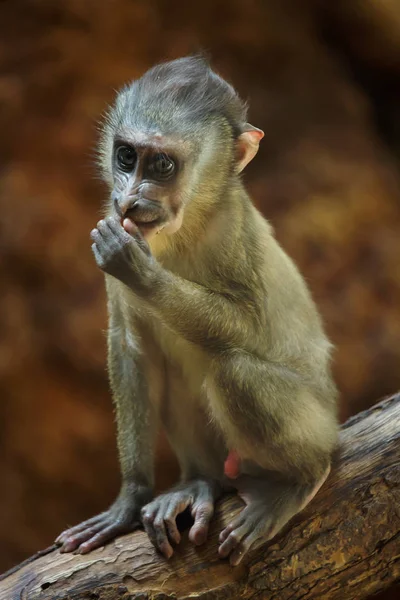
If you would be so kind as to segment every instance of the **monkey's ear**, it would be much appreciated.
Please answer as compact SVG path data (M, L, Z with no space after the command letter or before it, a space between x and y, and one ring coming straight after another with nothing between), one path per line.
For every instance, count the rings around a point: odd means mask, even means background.
M240 135L237 140L236 152L237 168L237 173L241 172L254 157L258 150L260 141L264 136L264 132L248 123L246 123L241 134Z

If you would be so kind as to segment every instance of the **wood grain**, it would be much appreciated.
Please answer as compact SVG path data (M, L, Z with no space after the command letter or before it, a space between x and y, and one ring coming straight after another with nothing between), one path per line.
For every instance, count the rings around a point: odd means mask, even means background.
M155 552L142 530L120 538L105 547L85 556L61 554L54 546L40 552L4 575L0 584L0 600L186 600L193 598L204 600L218 600L234 598L280 600L333 600L362 599L387 588L400 578L400 396L396 395L351 418L343 425L334 468L326 484L311 504L274 540L253 552L245 565L235 568L217 558L217 537L220 530L240 508L240 501L233 497L224 498L219 505L207 545L197 549L184 537L173 558L168 562Z

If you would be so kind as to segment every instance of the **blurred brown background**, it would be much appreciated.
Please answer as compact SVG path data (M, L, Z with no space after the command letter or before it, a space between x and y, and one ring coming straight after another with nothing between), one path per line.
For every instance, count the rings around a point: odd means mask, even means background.
M400 388L400 184L400 7L395 1L367 0L362 1L204 0L200 2L153 0L15 0L0 4L0 129L1 133L0 222L0 323L1 533L0 566L3 570L50 543L60 530L106 507L117 493L119 482L112 411L105 372L105 299L102 276L91 257L89 233L97 221L107 191L97 178L93 151L96 141L96 121L114 96L114 91L156 62L204 49L210 53L213 64L250 101L250 121L267 132L259 154L244 176L257 204L272 222L278 239L300 266L323 313L328 332L336 345L335 375L342 394L342 419ZM176 474L175 465L161 444L162 486Z

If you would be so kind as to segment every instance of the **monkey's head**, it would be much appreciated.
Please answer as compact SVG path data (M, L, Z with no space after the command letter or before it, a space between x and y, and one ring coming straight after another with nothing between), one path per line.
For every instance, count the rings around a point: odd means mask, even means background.
M230 84L214 73L202 57L187 57L155 66L119 93L105 120L100 147L100 162L103 174L112 191L109 212L133 221L146 237L163 229L172 234L180 228L187 207L194 204L205 213L211 205L223 201L227 185L231 184L256 153L264 132L246 123L246 107Z

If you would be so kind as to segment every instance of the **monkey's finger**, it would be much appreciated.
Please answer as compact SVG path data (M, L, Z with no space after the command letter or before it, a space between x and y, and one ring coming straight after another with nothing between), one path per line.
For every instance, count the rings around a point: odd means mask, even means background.
M77 533L79 533L86 528L96 524L103 520L105 513L100 514L95 516L71 528L69 528L60 533L60 534L56 539L54 543L60 545L64 542L66 538Z
M121 225L114 223L114 220L110 216L106 219L103 219L98 222L96 229L92 230L91 235L92 239L100 246L105 246L110 251L115 251L123 245L128 244L131 240L130 236L124 231Z
M153 525L155 537L155 544L162 554L168 559L173 555L173 549L168 539L168 538L164 521L159 512L154 521Z
M229 560L232 566L237 566L241 562L244 557L259 538L257 531L253 531L253 532L243 538L240 543L237 547L232 553Z
M164 516L164 522L167 528L169 538L178 545L181 540L181 535L179 531L178 527L176 523L176 517L180 514L189 506L190 502L190 498L184 499L177 502L175 498L170 502Z
M115 538L117 535L131 531L139 527L139 522L135 522L128 526L124 525L119 525L113 524L103 529L87 541L79 546L78 553L85 554L96 548L97 548L103 545L107 542Z
M201 545L206 541L208 533L209 525L214 513L214 505L213 501L202 501L197 507L192 510L192 516L194 517L195 521L189 532L189 539L197 545Z
M99 240L101 236L99 230L96 228L95 228L91 230L90 234L90 238L95 242Z
M169 539L173 541L175 544L179 544L181 540L181 535L178 529L176 522L176 518L170 517L172 518L165 518L165 524L166 526Z
M233 530L219 547L218 549L218 553L221 558L225 558L241 543L242 539L248 531L248 526L244 525L243 526Z
M151 254L149 246L147 242L142 235L139 229L137 228L134 230L132 230L131 235L139 247L145 254L149 255Z
M121 221L120 218L118 218L114 216L107 216L105 220L110 227L114 229L114 227L118 229L122 229Z
M157 542L155 533L153 528L153 524L145 521L143 519L143 525L146 532L149 538L151 543L157 548Z
M60 549L60 553L65 553L72 552L78 548L82 543L89 540L104 527L103 521L95 525L89 526L81 532L74 533L74 534L67 537Z
M154 507L150 504L143 508L141 513L143 526L152 544L164 554L168 559L173 553L172 547L170 547L170 552L168 552L168 541L162 517L159 515L160 511L157 506ZM167 544L164 543L166 540ZM164 549L167 553L165 554Z
M127 231L121 226L120 222L112 217L108 217L106 220L106 224L109 229L114 235L117 238L121 239L123 242L128 243L131 241L131 237Z
M130 238L134 238L140 249L147 254L151 252L148 244L142 235L137 225L130 219L127 218L123 220L122 228L119 223L113 222L109 227L118 232L121 228L124 235Z
M91 237L96 241L101 238L103 238L107 239L109 236L109 228L107 223L105 219L101 219L97 224L95 228L91 231Z
M100 249L107 249L108 252L111 248L111 244L110 235L105 235L97 228L96 228L91 231L90 236L93 242L97 245L97 248L100 252Z
M245 521L245 516L243 515L243 511L242 511L235 520L228 525L219 535L219 541L220 543L224 542L229 535L233 530L242 526Z
M137 225L130 219L129 218L125 218L123 221L122 225L124 229L128 234L133 235L138 229Z
M93 254L94 254L97 265L101 268L104 264L103 258L100 252L96 243L93 243L91 247L92 249Z
M137 244L144 254L148 255L152 254L151 253L150 248L147 242L143 237L140 232L139 232L134 235L134 238Z
M130 251L134 251L135 247L134 240L138 246L139 245L140 249L149 254L151 253L147 244L143 239L140 244L136 235L129 235L117 220L109 216L106 220L106 224L108 231L107 241L111 250L116 250L122 247L129 248ZM144 242L145 246L142 246Z

